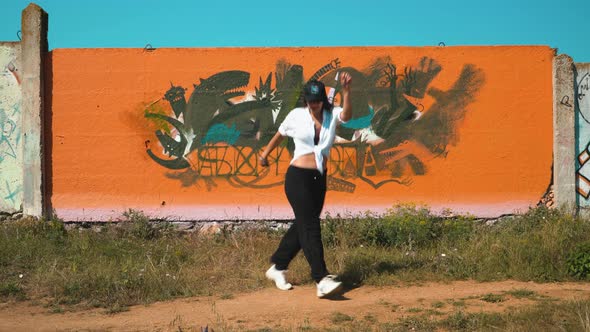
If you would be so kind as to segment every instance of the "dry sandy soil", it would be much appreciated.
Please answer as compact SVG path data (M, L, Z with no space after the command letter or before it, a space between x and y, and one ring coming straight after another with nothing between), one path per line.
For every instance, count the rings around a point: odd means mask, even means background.
M296 329L309 326L316 328L332 326L335 313L345 314L357 320L366 319L367 315L378 322L394 322L398 319L436 308L440 313L456 311L459 304L467 312L501 312L512 308L532 305L538 300L528 297L520 298L504 293L516 290L527 290L535 292L534 296L565 300L590 299L590 283L552 283L542 284L512 281L479 283L472 280L448 283L428 283L417 286L389 287L374 287L366 286L346 291L340 296L333 299L317 299L313 285L299 286L287 292L269 288L254 292L221 297L203 297L189 298L132 307L127 311L115 314L106 314L103 309L57 313L51 313L48 308L25 302L0 304L0 331L201 331L201 327L209 326L209 330L221 331L228 328L237 331L265 329ZM486 302L481 297L489 293L504 294L504 302Z

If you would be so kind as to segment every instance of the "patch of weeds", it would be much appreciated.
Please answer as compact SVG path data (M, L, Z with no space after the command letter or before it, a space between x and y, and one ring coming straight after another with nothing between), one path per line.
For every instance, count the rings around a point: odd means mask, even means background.
M466 302L463 300L461 300L455 301L454 300L450 303L455 307L464 307L466 306Z
M436 301L438 302L434 302L430 305L434 308L435 308L439 309L444 307L445 305L445 303L441 301Z
M590 275L590 241L586 241L578 245L569 255L566 262L567 266L568 273L573 276L579 279L587 279Z
M350 322L354 320L354 318L350 316L343 313L338 312L334 312L330 318L331 322L335 324L340 324L346 322Z
M368 322L373 324L377 322L377 318L371 314L366 314L368 315L365 315L363 319Z
M178 332L183 332L184 330L182 326L184 325L183 323L182 316L178 315L174 318L174 320L169 323L170 330L175 330Z
M377 304L382 305L386 307L392 308L391 309L392 312L397 312L399 308L400 310L401 305L397 304L394 304L389 302L382 299L380 299L377 303Z
M161 227L158 227L151 222L148 217L141 211L130 209L123 213L124 220L123 222L128 223L123 225L127 227L128 233L132 236L138 239L145 240L151 240L155 239L159 237L164 234L165 229Z
M537 297L537 293L533 291L526 289L516 289L512 290L503 292L515 298L521 299L524 298L535 298Z
M440 311L431 309L426 309L424 313L427 315L442 316L446 314Z
M99 308L103 306L101 302L95 299L94 299L92 300L88 303L88 305L89 307L94 308Z
M397 312L401 307L401 305L393 304L391 306L391 311L393 312Z
M402 318L397 324L386 326L384 326L387 331L393 330L394 331L432 331L436 330L436 322L433 321L424 316L412 316L410 317Z
M59 314L64 313L64 309L60 306L56 304L52 304L54 305L49 306L49 312L55 314Z
M221 301L222 300L226 300L233 299L234 297L234 295L230 293L225 293L220 296Z
M590 327L590 302L586 300L581 302L570 302L554 303L542 302L530 307L513 308L502 313L474 313L456 312L448 316L447 318L437 322L437 327L440 329L454 331L516 331L589 331Z
M418 313L423 311L425 309L414 307L407 309L406 311L410 313Z
M299 326L298 330L301 331L311 331L313 329L310 323L310 322L309 318L306 317L303 322L303 324Z
M506 300L504 296L499 294L488 293L480 298L483 301L491 303L498 303L503 302Z
M454 331L459 330L468 330L472 329L473 325L470 319L471 317L467 314L461 311L452 314L444 320L440 322L440 325Z
M447 318L437 322L438 327L445 329L443 330L458 331L479 331L484 330L488 331L491 327L494 330L504 330L505 321L509 314L485 313L466 313L462 311L458 311L448 316ZM522 331L522 329L507 329L511 331ZM544 331L544 329L533 329L533 331ZM530 329L523 329L527 332Z
M129 307L127 306L122 305L118 303L116 303L113 305L108 307L105 312L107 314L115 314L127 311L129 311Z
M23 289L18 283L14 282L2 282L4 283L0 283L0 297L9 297L14 298L18 300L23 300L26 298L25 293Z

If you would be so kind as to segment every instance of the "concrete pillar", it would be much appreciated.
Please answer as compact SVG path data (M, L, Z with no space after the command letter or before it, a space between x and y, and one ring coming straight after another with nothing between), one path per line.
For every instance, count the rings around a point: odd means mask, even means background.
M574 64L572 58L567 55L563 54L554 58L553 67L553 98L554 104L553 111L554 131L553 150L553 168L554 190L555 203L557 207L576 208L575 157L575 119Z
M45 198L44 193L44 143L43 126L44 122L43 101L43 74L44 62L48 49L47 33L48 27L48 16L39 5L31 3L22 13L22 36L21 47L23 74L22 91L23 174L23 214L40 217L44 215Z

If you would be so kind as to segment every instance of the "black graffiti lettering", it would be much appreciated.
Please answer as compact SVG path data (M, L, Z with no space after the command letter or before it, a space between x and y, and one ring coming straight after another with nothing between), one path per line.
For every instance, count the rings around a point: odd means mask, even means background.
M356 185L355 184L348 181L329 176L328 178L327 185L327 189L331 191L337 191L342 192L353 193L356 187Z
M220 158L218 158L218 163L215 165L218 166L217 170L217 174L218 176L231 175L233 171L232 165L227 161L226 162L226 157L229 146L224 146L226 147L217 147L216 152L216 153L220 151L221 150L223 150L223 156ZM224 168L227 171L223 172ZM225 168L223 167L226 166Z
M377 168L374 156L372 152L372 147L368 146L366 149L365 155L363 163L363 175L366 176L375 176L377 173Z
M279 147L275 149L271 155L269 155L269 164L274 170L274 174L275 176L280 174L280 167L279 162L283 153L288 150L284 147Z
M333 146L330 152L330 157L328 161L327 172L328 170L328 175L335 175L337 176L340 172L340 166L342 158L341 159L341 154L340 149L336 148Z
M354 177L356 173L357 167L357 163L356 159L357 153L357 146L334 145L330 153L330 157L328 169L331 175L342 176L346 178Z
M231 175L233 171L232 165L228 161L224 160L227 153L228 147L226 146L222 147L214 146L212 147L206 147L202 149L199 149L198 155L199 163L197 167L197 172L202 176L208 176L212 177L219 176ZM220 159L219 154L219 150L223 150L223 154ZM208 170L208 174L205 174L204 170Z
M224 177L229 175L240 176L259 176L258 152L249 146L208 146L197 149L198 163L194 169L196 173L203 177ZM280 161L283 155L288 150L284 147L279 147L268 157L272 172L276 176L283 174L286 170L284 166L285 162Z
M235 167L236 165L235 172L232 174L237 175L254 176L258 175L256 167L257 163L257 156L255 152L252 148L248 147L236 147L235 149L237 153L235 160ZM245 150L249 150L246 155L244 152ZM244 169L245 168L245 172L242 172Z
M211 164L214 163L211 160L204 157L201 157L201 151L205 151L206 152L208 150L202 150L200 151L199 152L199 157L197 167L197 173L202 176L213 176L214 172L213 173L213 168ZM208 174L206 171L204 170L208 170Z
M324 66L314 73L314 75L309 79L312 80L319 79L327 73L331 71L340 67L340 62L338 58L336 58L329 63Z

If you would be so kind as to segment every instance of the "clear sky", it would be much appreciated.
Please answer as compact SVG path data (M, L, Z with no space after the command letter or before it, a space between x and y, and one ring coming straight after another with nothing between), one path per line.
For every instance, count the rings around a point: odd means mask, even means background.
M49 48L145 47L149 42L153 47L304 46L434 46L443 41L446 46L465 45L547 45L571 56L575 62L590 62L590 0L439 0L405 1L343 0L339 1L311 0L297 1L173 0L36 0L49 15ZM20 28L21 12L31 1L21 0L0 0L0 41L17 41L17 32Z

